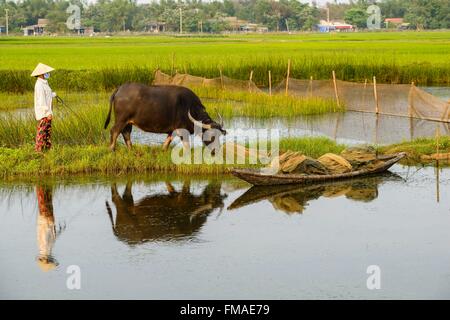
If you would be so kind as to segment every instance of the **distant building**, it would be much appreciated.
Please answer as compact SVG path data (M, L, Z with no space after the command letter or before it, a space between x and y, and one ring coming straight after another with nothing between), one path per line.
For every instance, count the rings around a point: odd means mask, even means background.
M85 27L81 26L83 27L72 29L73 33L80 35L86 35L90 36L94 34L94 28L92 27Z
M245 20L238 19L237 17L225 17L221 19L228 24L228 28L234 31L249 32L261 32L259 33L267 32L268 28L259 24L251 23Z
M339 32L349 32L354 31L354 30L353 26L344 22L336 21L330 21L322 20L319 22L321 23L316 26L320 33L321 32L330 32L334 31Z
M32 36L41 35L45 34L47 26L49 23L48 19L38 19L38 23L36 25L28 26L27 26L23 28L24 34L24 36Z
M403 18L386 18L385 21L385 26L387 29L390 28L405 29L409 29L410 25L409 23L405 23Z
M147 24L145 28L147 32L151 32L156 33L165 32L166 30L166 23L162 22L151 22Z
M2 25L0 25L0 34L6 33L6 27Z

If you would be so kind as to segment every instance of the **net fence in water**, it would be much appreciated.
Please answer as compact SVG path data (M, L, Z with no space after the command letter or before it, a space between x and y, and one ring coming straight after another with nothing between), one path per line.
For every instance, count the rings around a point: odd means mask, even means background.
M153 84L158 85L166 84L183 86L191 88L194 87L203 87L220 88L224 90L247 91L257 93L262 93L263 91L259 89L253 81L249 80L238 80L223 76L215 78L206 78L184 74L177 73L173 76L167 75L158 70L155 74Z
M158 70L155 73L154 84L166 84L186 86L191 88L198 87L213 87L225 90L236 90L256 93L285 94L302 97L318 97L334 99L345 104L346 110L416 118L437 121L450 122L450 100L446 102L413 85L399 84L377 84L373 82L358 83L336 80L303 80L292 78L287 78L271 89L260 90L252 80L237 80L222 76L210 79L186 74L177 73L173 76L165 74Z

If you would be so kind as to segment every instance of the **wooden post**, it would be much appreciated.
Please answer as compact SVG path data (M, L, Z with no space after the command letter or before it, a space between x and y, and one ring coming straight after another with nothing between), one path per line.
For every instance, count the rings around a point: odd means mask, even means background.
M251 70L250 74L248 87L249 91L251 91L251 87L253 74L253 70Z
M412 118L413 114L413 110L414 106L413 105L413 96L414 82L411 83L411 88L408 97L408 113L410 118Z
M366 101L366 97L367 81L368 83L367 77L365 80L363 93L362 102L362 106L360 107L364 108L365 106Z
M271 76L271 72L269 69L268 73L269 87L269 96L273 95L272 94L272 83Z
M313 97L313 76L310 76L310 96Z
M377 147L378 143L378 138L379 134L378 136L379 123L380 119L378 118L380 117L378 113L376 114L375 125L375 140L374 142Z
M440 139L440 129L439 122L436 127L436 154L438 155L440 151L439 141Z
M332 73L334 86L335 95L337 104L337 105L340 109L340 104L338 92L336 78L335 72L333 69Z
M436 190L437 202L441 201L440 200L440 187L439 182L440 184L439 169L439 155L440 149L439 145L440 135L440 125L438 122L436 129Z
M379 106L377 90L376 82L376 78L374 75L373 79L374 91L375 104L376 102L375 113L378 114L379 114Z
M286 97L288 95L289 85L290 70L291 66L291 61L289 58L288 60L287 75L286 80L286 84L285 93Z

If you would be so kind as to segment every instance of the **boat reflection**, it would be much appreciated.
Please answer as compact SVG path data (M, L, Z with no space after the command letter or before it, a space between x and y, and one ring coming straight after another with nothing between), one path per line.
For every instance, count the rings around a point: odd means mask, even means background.
M135 202L132 192L132 183L128 182L122 195L119 194L116 183L111 185L111 198L116 210L115 220L110 204L106 202L107 211L110 218L114 234L120 240L130 245L134 245L149 241L166 241L192 239L206 221L208 215L218 208L223 208L226 195L221 193L221 182L211 180L199 195L192 193L189 180L184 180L182 190L177 192L171 183L166 182L167 193L163 192L146 196Z
M227 209L231 210L239 208L265 200L268 200L276 210L279 210L287 214L300 214L304 213L309 201L317 199L321 197L332 198L343 196L354 201L370 202L378 197L378 186L384 182L395 180L395 181L402 180L401 176L389 172L377 176L341 181L323 182L318 184L310 185L259 186L252 187L232 203Z

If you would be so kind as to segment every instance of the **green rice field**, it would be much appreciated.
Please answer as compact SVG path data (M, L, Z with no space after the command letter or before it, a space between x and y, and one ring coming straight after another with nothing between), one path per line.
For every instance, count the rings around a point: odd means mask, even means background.
M25 37L0 38L0 76L3 80L0 84L0 91L13 92L32 91L34 81L28 75L39 61L57 68L52 81L54 89L75 90L108 90L126 81L152 82L154 70L158 68L167 73L182 72L208 77L218 77L221 69L225 76L237 79L247 79L253 69L253 80L260 86L268 86L268 71L272 71L272 80L275 85L287 75L287 59L291 60L291 77L298 78L330 79L332 70L336 71L337 78L342 80L359 81L376 76L379 83L409 83L413 81L420 85L450 85L450 80L450 32L412 32L321 34L292 34L234 35L194 37L156 36L71 38Z

